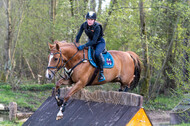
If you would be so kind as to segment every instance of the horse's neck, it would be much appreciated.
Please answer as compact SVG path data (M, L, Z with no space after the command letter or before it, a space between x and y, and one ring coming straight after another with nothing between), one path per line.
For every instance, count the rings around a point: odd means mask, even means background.
M76 50L78 49L74 49L77 47L71 47L67 48L62 48L63 54L67 59L68 60L70 60L67 65L68 67L72 67L76 64L81 60L82 60L83 52L81 51Z

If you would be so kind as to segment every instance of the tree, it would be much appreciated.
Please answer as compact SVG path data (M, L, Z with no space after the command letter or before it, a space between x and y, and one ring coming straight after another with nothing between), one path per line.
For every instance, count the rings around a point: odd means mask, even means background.
M95 0L91 0L90 9L90 10L95 12L96 5L96 1Z
M5 56L4 54L5 64L5 72L6 78L5 80L9 79L8 78L8 77L10 70L11 60L10 62L11 56L10 57L11 53L10 50L10 46L12 39L12 31L11 16L11 9L10 11L11 7L11 2L8 0L6 2L6 7L7 23L7 34L6 39L4 45L5 48L4 51Z
M171 8L170 9L172 10L168 10L166 13L168 14L168 19L169 17L170 21L168 29L168 33L167 46L165 47L168 47L168 53L167 51L168 56L165 63L166 63L164 67L163 73L164 83L164 89L163 87L164 94L168 95L170 93L170 89L175 89L177 87L174 79L169 77L167 73L172 74L174 75L174 73L172 69L172 66L174 65L170 65L174 63L174 58L175 56L173 52L172 53L173 47L173 43L175 35L175 31L178 23L177 18L178 20L177 16L179 16L179 12L176 16L175 10L173 9L175 9L174 5L176 1L177 0L172 0L170 3L170 0L168 0L168 3L171 4ZM174 34L169 34L172 33ZM175 22L177 23L174 23Z
M50 10L50 19L52 23L51 30L51 34L52 34L50 38L51 41L54 42L54 27L55 23L56 11L56 1L58 0L51 0L51 4L49 5L51 5Z
M147 98L149 93L149 88L150 72L149 59L148 50L148 46L147 37L146 28L145 17L145 13L143 9L143 0L140 0L139 4L140 16L140 30L142 47L142 55L144 67L143 74L144 75L141 82L141 86L139 87L141 87L140 91L141 89L140 94L141 94L145 96L145 98Z
M156 96L156 94L152 92L156 91L158 95L160 88L160 86L158 84L158 80L160 79L161 75L166 69L166 67L171 67L167 65L169 64L168 63L170 59L171 53L172 48L174 40L174 37L176 30L179 19L180 14L178 13L176 22L175 23L175 27L173 28L171 40L167 49L166 55L161 68L159 72L158 73L157 77L152 90L151 94L154 94L150 97L153 98L157 97ZM166 92L171 88L173 87L168 87L171 85L169 85L170 83L167 85L169 86L165 86L164 84L165 93L169 93L170 92ZM169 78L168 74L167 77ZM173 89L175 89L174 87Z
M111 0L110 2L110 6L108 12L108 14L103 24L103 30L105 31L107 25L109 20L109 18L111 15L114 9L113 9L115 5L117 2L117 0Z

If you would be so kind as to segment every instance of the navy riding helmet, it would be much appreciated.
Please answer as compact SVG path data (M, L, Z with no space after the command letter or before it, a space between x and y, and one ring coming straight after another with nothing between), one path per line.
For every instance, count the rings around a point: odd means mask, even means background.
M96 20L96 13L92 11L91 11L89 12L88 12L86 16L86 21L88 19L92 19Z

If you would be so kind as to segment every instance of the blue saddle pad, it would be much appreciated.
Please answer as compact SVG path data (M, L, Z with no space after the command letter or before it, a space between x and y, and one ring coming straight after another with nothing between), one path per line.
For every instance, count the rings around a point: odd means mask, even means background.
M104 54L103 55L105 61L103 67L104 68L113 68L114 64L114 60L112 56L109 52L107 52ZM90 47L88 49L88 57L89 61L93 67L97 68L97 66L93 59L92 53L93 55L92 51L94 50Z

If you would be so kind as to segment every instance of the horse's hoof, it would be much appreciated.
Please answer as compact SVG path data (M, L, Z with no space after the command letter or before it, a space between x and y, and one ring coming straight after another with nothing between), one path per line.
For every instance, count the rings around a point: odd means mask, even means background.
M61 108L60 106L60 109L58 113L57 114L56 120L59 120L63 118L62 106Z
M58 116L57 115L56 120L59 120L63 118L63 116Z
M128 88L129 89L127 86L124 90L124 92L128 92Z
M123 90L121 89L117 90L120 92L123 92Z

